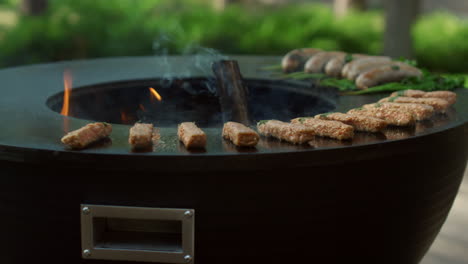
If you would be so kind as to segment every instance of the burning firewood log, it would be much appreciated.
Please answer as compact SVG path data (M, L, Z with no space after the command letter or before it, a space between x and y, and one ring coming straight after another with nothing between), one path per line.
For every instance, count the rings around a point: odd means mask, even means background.
M237 61L231 60L221 60L213 63L212 68L218 83L217 90L223 115L223 119L226 121L233 121L241 123L248 126L250 124L250 120L248 108L248 102L247 98L248 92L247 88L244 84Z

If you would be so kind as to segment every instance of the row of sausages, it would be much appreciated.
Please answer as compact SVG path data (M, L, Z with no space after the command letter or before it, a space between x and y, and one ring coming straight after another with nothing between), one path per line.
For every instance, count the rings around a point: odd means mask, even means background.
M301 117L293 119L289 122L285 122L277 120L265 120L257 123L257 131L242 124L234 122L228 122L223 125L222 136L237 146L244 147L252 147L256 146L260 138L259 134L268 137L273 137L294 144L301 144L311 142L316 136L344 140L353 139L355 131L374 133L382 131L388 126L413 126L416 122L429 119L436 113L445 113L450 106L456 102L457 94L449 91L441 91L427 92L415 90L407 90L393 93L390 97L386 97L375 103L352 109L343 114L337 112L320 114L313 117ZM69 133L61 139L64 144L73 149L80 149L85 148L94 142L109 136L112 131L112 125L105 123L93 123ZM148 149L160 138L158 130L154 128L153 124L137 123L129 130L129 143L133 149ZM178 125L178 137L187 149L200 148L206 148L207 137L204 131L191 122L185 122Z
M330 77L341 78L345 78L355 82L357 89L364 89L381 84L391 82L397 82L409 77L422 77L422 72L417 68L400 61L393 61L390 57L382 56L373 56L361 54L350 54L339 51L325 51L313 48L305 48L301 49L296 49L289 52L282 59L282 70L287 73L299 71L303 71L307 73L324 73Z

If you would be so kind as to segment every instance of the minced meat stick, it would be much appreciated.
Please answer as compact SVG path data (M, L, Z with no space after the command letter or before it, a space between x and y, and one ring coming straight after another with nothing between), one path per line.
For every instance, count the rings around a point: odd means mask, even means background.
M384 103L367 104L362 107L366 109L373 108L381 108L388 109L386 108L402 109L411 112L416 120L419 121L430 119L434 114L435 112L433 106L423 104L407 103L382 102Z
M398 96L394 97L389 97L381 99L379 102L385 102L406 103L416 103L429 105L433 107L436 112L445 113L446 111L450 106L450 104L446 100L438 98L421 98L405 97Z
M154 133L155 132L153 124L141 123L135 123L135 125L134 126L130 128L129 135L129 143L132 147L132 149L144 149L149 148L153 145Z
M455 103L457 99L457 94L453 92L449 91L433 91L431 92L426 92L423 97L424 98L439 98L445 100L451 105L455 104Z
M197 127L195 123L191 122L184 122L178 125L178 137L181 142L182 142L187 149L196 148L205 148L207 140L206 134L198 127Z
M446 100L450 105L454 104L455 103L457 99L457 95L455 92L449 91L438 91L426 92L419 90L415 90L407 89L409 90L404 90L392 93L390 97L401 96L407 97L422 98L438 98Z
M310 127L314 130L316 135L321 136L328 137L341 140L349 139L353 138L354 134L354 129L352 126L342 123L342 122L326 120L316 119L312 117L304 117L300 118L296 118L290 121L294 124L301 124Z
M333 113L328 113L316 115L315 118L317 119L338 121L348 125L353 126L356 131L373 132L373 133L378 132L382 130L387 126L387 122L381 119L369 116L360 115L352 114L347 114L335 112Z
M422 98L426 92L420 90L408 89L407 90L403 90L394 92L389 96L391 97L402 96L407 97Z
M81 149L85 148L91 144L102 139L107 137L111 134L112 130L112 126L107 123L91 123L77 130L69 132L63 138L62 136L61 142L67 146L73 149Z
M384 129L382 132L385 136L387 140L393 140L404 139L410 137L414 135L414 131L413 129L399 128L386 128L388 129Z
M257 127L258 130L261 135L269 137L273 137L290 143L297 144L303 144L308 142L315 138L315 134L314 129L304 125L300 124L294 124L280 121L276 120L266 120L258 122Z
M256 146L259 140L259 136L257 132L250 128L240 123L234 122L228 122L224 124L222 134L223 138L228 139L237 146L242 147L252 147Z
M353 114L360 115L369 116L385 120L389 125L402 126L410 126L415 124L415 120L413 114L407 111L400 109L391 109L377 108L365 109L361 107L360 108L352 109L347 112L349 114Z

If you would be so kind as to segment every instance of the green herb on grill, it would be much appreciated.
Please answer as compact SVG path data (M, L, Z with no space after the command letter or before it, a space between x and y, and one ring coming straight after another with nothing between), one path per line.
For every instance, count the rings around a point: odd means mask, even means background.
M367 94L383 92L390 92L407 90L409 89L426 91L447 90L452 90L464 87L465 81L465 77L461 76L442 76L425 72L422 78L413 77L405 79L400 82L394 82L372 87L365 90L355 91L350 92L346 94L354 95ZM398 95L404 95L404 92L400 92L402 93Z
M328 113L324 113L319 116L327 117L331 114L333 113L337 113L335 112L326 112Z
M352 54L346 54L345 58L344 62L345 60L345 63L349 63L350 62L354 59Z
M270 121L271 120L262 120L257 123L258 126L263 125Z
M301 117L297 119L299 120L298 121L302 124L308 119L312 118L310 117Z
M260 70L267 71L273 71L282 70L282 65L280 64L276 65L270 65L261 67Z
M418 64L416 60L412 60L402 57L401 57L398 59L394 61L399 61L404 62L404 63L414 67L417 67Z
M322 80L319 83L320 85L325 86L335 87L339 89L341 91L347 92L349 91L353 91L357 89L355 84L353 81L346 79L327 78Z

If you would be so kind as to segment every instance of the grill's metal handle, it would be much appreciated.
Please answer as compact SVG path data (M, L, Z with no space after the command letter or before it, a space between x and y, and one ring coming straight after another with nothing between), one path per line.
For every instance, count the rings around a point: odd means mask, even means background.
M166 263L188 263L193 262L194 254L194 223L195 211L191 209L172 209L94 205L82 204L81 209L81 228L82 258L89 259L135 261Z

